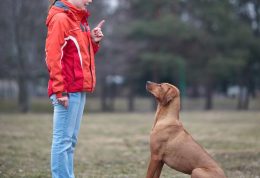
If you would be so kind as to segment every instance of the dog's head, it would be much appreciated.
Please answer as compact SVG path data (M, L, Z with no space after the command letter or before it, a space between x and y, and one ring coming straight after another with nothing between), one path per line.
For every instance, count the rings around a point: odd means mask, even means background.
M171 102L174 98L180 95L178 88L168 83L163 83L159 84L152 82L148 81L146 84L146 88L150 93L154 95L158 102L165 106Z

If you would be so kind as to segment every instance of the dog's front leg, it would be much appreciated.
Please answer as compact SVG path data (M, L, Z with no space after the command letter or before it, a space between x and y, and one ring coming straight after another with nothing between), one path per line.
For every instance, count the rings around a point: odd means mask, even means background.
M164 162L162 161L160 161L157 169L156 170L155 174L153 178L159 178L161 173L162 167L163 169Z
M151 157L148 168L146 178L154 178L154 176L158 176L156 178L160 176L161 171L163 164L161 159L157 159L159 158L156 156L151 156Z

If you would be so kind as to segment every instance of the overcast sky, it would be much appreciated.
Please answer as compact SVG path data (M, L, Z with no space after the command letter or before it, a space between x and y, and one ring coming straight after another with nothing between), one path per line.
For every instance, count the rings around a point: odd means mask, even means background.
M108 0L110 1L106 1L106 2L110 8L110 12L111 10L113 12L116 8L118 4L118 0Z

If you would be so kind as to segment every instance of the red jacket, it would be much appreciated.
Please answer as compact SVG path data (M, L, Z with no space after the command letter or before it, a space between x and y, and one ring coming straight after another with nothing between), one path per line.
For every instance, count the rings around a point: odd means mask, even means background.
M90 30L87 20L89 15L87 11L77 9L77 8L65 0L60 0L55 3L50 10L46 22L48 28L48 32L46 40L46 62L50 77L48 85L48 95L50 96L55 93L58 98L61 97L63 92L83 92L81 91L91 92L94 90L96 82L94 54L96 53L99 47L96 43L92 41Z

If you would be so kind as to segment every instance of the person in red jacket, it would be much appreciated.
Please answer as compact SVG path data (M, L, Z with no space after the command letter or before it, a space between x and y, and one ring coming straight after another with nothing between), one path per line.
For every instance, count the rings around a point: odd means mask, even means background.
M99 44L103 37L104 36L101 29L104 23L104 19L91 31L88 22L89 13L86 7L93 1L91 0L51 0L51 6L47 18L46 23L48 30L46 41L46 62L49 74L48 91L48 95L52 102L54 108L53 121L53 133L51 155L51 169L53 178L74 178L73 162L74 152L77 140L81 121L85 104L86 92L93 92L96 84L95 67L95 61L94 57L99 48Z

